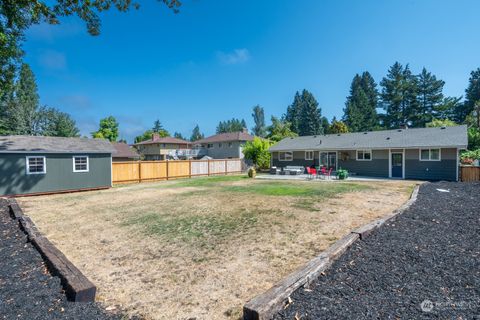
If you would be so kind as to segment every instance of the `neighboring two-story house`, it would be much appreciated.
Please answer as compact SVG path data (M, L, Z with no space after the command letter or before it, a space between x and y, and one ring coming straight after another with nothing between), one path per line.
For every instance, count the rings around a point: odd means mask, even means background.
M254 136L248 133L247 129L242 130L244 131L217 134L194 142L194 144L197 148L201 148L206 150L206 155L210 157L215 159L238 158L244 158L243 151L243 145L248 141L252 141L254 138Z
M134 144L139 153L143 155L144 160L157 160L178 159L180 154L189 154L191 150L191 142L171 137L161 137L155 133L151 140L144 141Z

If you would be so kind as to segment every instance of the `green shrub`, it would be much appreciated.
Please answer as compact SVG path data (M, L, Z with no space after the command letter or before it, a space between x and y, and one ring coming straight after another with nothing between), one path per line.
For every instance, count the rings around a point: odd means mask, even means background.
M340 180L344 180L348 178L348 171L344 169L340 169L338 170L337 170L336 174L338 179Z
M249 168L248 172L248 176L251 178L255 178L256 174L256 172L255 168L251 167L252 168Z
M471 165L474 161L475 160L480 160L480 149L476 149L478 150L467 151L463 152L460 157L461 161L462 164L466 164Z
M251 160L257 168L264 169L268 169L270 166L270 153L268 150L272 143L268 140L257 137L255 137L253 141L247 141L243 148L243 152L246 159Z

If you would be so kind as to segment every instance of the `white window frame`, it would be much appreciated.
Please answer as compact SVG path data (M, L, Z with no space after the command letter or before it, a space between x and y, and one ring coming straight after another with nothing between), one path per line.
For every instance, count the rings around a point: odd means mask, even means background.
M419 161L441 161L441 148L420 148L419 151ZM429 158L427 159L422 159L421 155L422 151L423 150L428 150L429 152ZM438 150L439 158L437 159L432 159L431 154L432 156L432 150Z
M76 155L72 157L73 167L73 172L78 173L85 172L89 172L89 156L85 155ZM77 170L76 168L76 164L75 162L76 158L86 158L86 170Z
M208 143L207 145L207 149L211 149L214 148L214 144L212 143Z
M26 173L27 175L42 174L46 174L46 157L44 156L26 156ZM43 160L43 171L41 172L30 172L30 170L29 159L33 159L31 158L42 158Z
M305 152L305 160L314 160L314 151L308 150L306 151ZM308 156L307 158L307 154L311 155L312 156Z
M281 161L293 161L293 151L280 151L278 154L278 160ZM285 154L284 159L281 159L280 155L283 154ZM286 155L289 154L289 156L287 159Z
M372 161L373 155L373 154L372 150L367 149L361 150L356 150L356 161ZM365 159L365 153L369 153L370 155L370 159ZM359 158L359 152L362 152L364 158L362 159Z

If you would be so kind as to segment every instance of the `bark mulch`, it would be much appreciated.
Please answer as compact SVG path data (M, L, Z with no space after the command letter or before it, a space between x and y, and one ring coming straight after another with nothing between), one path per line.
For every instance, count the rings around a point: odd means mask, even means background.
M47 270L44 262L38 251L27 241L27 237L20 229L17 222L10 217L6 200L0 198L0 319L120 319L121 315L110 313L104 310L97 303L75 303L67 301L58 277L52 276Z
M356 319L360 318L393 319L480 319L480 183L460 183L438 182L421 185L418 200L408 210L391 222L383 226L363 241L358 241L323 275L308 289L299 289L291 297L293 301L286 309L276 315L275 319ZM436 189L450 190L443 193Z

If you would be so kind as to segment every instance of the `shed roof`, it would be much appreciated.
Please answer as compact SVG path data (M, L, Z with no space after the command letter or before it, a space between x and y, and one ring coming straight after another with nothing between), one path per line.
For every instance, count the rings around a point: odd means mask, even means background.
M113 158L131 158L136 159L140 158L140 156L135 149L131 147L127 144L122 142L112 142L113 147L115 148L115 152L112 155Z
M110 154L116 151L108 140L100 139L76 138L56 137L34 136L27 136L18 135L14 136L4 136L0 137L0 153L105 153Z
M317 150L381 149L398 148L437 147L449 147L466 148L468 143L467 132L467 126L463 125L461 126L445 127L425 128L403 129L364 132L297 137L293 138L285 138L270 148L269 151Z
M251 141L255 138L247 132L243 131L239 131L237 132L233 132L217 134L203 139L198 140L194 142L195 144L210 143L222 142L235 141Z

